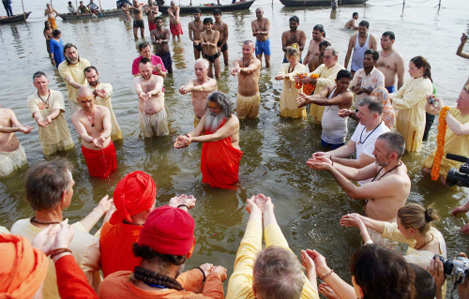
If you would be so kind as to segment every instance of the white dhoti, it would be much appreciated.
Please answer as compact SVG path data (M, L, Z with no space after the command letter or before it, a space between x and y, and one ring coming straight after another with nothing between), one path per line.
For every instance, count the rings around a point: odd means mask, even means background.
M168 126L166 110L163 108L160 112L153 114L146 114L139 111L139 115L140 127L143 134L146 138L154 136L164 136L169 135L169 131Z
M18 149L14 151L10 152L0 152L0 177L4 177L9 175L26 164L27 164L27 160L26 155L22 146L20 144L18 148Z

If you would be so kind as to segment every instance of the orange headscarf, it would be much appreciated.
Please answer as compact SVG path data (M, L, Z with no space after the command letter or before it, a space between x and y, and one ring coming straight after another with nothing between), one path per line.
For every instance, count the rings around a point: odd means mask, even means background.
M31 243L26 239L19 236L8 234L1 234L0 239L0 298L14 298L23 299L33 297L40 287L46 277L49 261L45 254L39 250L32 247Z
M113 214L110 220L110 224L115 224L120 223L124 220L132 222L131 216L132 216L149 209L153 206L156 200L156 194L157 192L155 183L150 175L142 171L134 171L123 178L116 186L113 196L114 203L116 207L116 211Z

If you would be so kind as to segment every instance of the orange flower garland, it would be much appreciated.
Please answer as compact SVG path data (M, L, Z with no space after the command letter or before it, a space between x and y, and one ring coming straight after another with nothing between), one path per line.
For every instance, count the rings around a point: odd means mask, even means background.
M312 95L315 89L315 84L308 83L306 84L301 83L301 81L300 80L305 78L307 77L307 74L298 74L298 78L301 79L294 84L296 88L299 89L303 88L303 93L307 95ZM317 74L313 74L309 77L312 79L316 79L319 78L319 75Z
M441 161L443 157L444 153L444 149L446 132L447 125L446 120L447 113L449 109L449 106L444 106L440 111L438 128L437 143L437 148L435 152L431 173L431 178L434 182L439 178L440 172Z

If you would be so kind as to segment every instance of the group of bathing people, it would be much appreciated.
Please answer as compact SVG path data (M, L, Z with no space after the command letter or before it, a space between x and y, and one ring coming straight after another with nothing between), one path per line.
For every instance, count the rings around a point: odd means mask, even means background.
M322 125L321 144L330 151L314 153L306 164L313 169L329 171L348 195L365 201L365 215L351 214L342 216L341 225L358 227L365 242L392 248L395 244L384 241L383 237L408 243L411 248L405 258L378 246L368 244L358 250L352 261L352 279L359 296L372 296L373 292L398 294L410 299L418 289L414 284L416 272L408 262L431 269L436 278L442 265L431 257L435 254L447 256L443 235L430 225L436 218L434 211L415 204L406 204L411 182L401 158L405 151L419 151L425 130L426 114L438 114L442 105L438 99L428 101L433 92L429 64L420 56L409 61L410 81L403 83L403 61L392 48L395 35L387 31L381 38L382 51L377 53L366 23L360 23L359 32L350 39L346 65L351 55L353 76L338 64L338 53L330 45L319 51L325 35L323 26L316 25L304 65L299 62L306 38L298 29L298 18L291 17L289 31L281 35L286 61L276 79L284 82L280 103L281 117L302 118L308 113ZM63 223L62 211L69 206L73 190L73 178L65 161L42 162L29 170L26 186L28 198L35 213L33 218L19 220L10 231L31 240L40 230L38 247L54 258L58 278L76 279L75 285L58 279L43 289L64 295L74 287L96 296L70 257L69 248L101 298L165 296L175 293L182 297L195 290L211 298L223 297L222 281L226 278L226 270L218 266L206 265L177 276L181 266L190 255L194 244L194 222L186 210L194 206L195 200L192 196L176 196L169 205L154 209L156 189L150 176L139 171L128 175L117 185L112 201L105 197L91 214L71 227ZM238 251L227 294L228 298L299 298L314 298L318 297L317 276L326 283L319 287L321 293L355 299L355 291L327 266L324 258L316 251L306 250L300 255L307 273L304 277L276 222L271 198L259 195L247 200L247 209L250 214L245 235ZM180 94L191 93L194 107L194 131L176 138L174 147L183 148L194 142L203 142L201 165L203 182L215 187L230 188L238 182L238 169L242 154L239 145L239 119L257 118L260 99L258 83L261 61L254 56L255 44L247 40L242 46L242 57L235 61L231 73L239 78L236 116L227 96L216 91L216 80L209 77L210 61L197 59L195 65L195 79L180 88ZM123 138L110 105L111 87L99 81L99 72L79 55L75 46L67 45L64 50L66 60L57 68L67 85L73 123L81 138L82 150L91 176L106 177L116 168L112 139ZM152 54L148 42L139 46L141 56L134 61L132 72L139 75L133 80L139 100L139 116L143 135L148 137L168 134L164 102L163 79L167 73L161 58ZM28 99L28 104L39 127L44 154L48 155L74 147L65 121L63 98L59 92L48 89L46 74L37 72L33 79L37 92ZM466 83L457 100L457 107L447 110L445 118L448 127L443 151L468 156L469 114L469 87ZM13 133L17 131L28 133L33 129L20 124L11 110L2 109L2 151L6 153L2 165L15 165L25 155ZM101 230L99 240L81 241L79 235L84 233L88 239L90 229L110 207L113 200L117 210ZM100 264L104 273L108 257L113 271L127 270L108 275L98 290L95 278ZM345 143L346 117L356 118L359 122L350 140ZM4 241L28 247L27 240L3 234ZM443 159L439 170L443 181L449 168L457 166ZM393 267L378 270L365 265L371 261L377 265L391 263ZM73 241L96 247L94 251L87 246L85 251L73 248ZM399 91L388 95L397 78ZM433 155L425 161L425 168L432 168ZM45 275L36 267L42 279L35 279L32 283L42 282ZM319 65L310 69L310 59L317 60ZM262 11L258 9L256 22L263 20ZM59 184L60 188L46 188L45 184ZM263 39L256 47L269 48ZM31 249L37 259L43 259L42 254ZM121 267L135 255L136 262ZM262 234L267 248L262 251ZM379 285L379 278L388 285ZM58 190L53 196L48 190ZM64 274L65 268L74 270ZM35 288L24 288L30 293ZM253 35L257 32L253 22Z

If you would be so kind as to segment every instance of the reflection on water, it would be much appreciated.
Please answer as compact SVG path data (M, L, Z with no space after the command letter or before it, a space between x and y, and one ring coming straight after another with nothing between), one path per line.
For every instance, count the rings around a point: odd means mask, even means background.
M300 28L305 30L309 42L313 25L319 23L325 26L328 38L340 53L338 62L342 63L351 31L343 30L343 25L355 10L370 21L370 30L377 37L384 31L392 29L397 35L395 46L406 62L415 55L423 55L430 61L438 95L450 103L454 102L461 87L467 78L468 62L454 56L461 32L467 30L467 0L458 0L445 4L437 17L435 7L423 1L407 1L404 16L400 17L402 1L372 1L365 7L338 7L334 20L329 9L314 8L304 9L285 9L278 1L258 0L249 11L223 14L223 18L230 30L228 43L231 61L241 56L241 45L244 40L252 38L250 24L255 17L255 8L263 7L266 15L271 21L272 69L262 69L259 85L262 99L259 120L242 122L240 134L240 145L244 153L240 168L240 187L232 191L215 190L201 185L200 162L201 145L194 144L183 150L173 150L174 135L191 131L193 116L190 95L179 95L178 88L194 77L193 68L194 63L192 44L188 38L187 25L192 19L191 15L181 17L184 34L180 43L170 43L174 66L174 74L165 80L165 97L168 113L171 136L146 140L139 137L137 98L132 86L131 64L137 53L130 23L119 17L69 22L58 21L64 41L76 44L81 55L98 68L102 82L110 82L113 86L113 106L124 135L123 143L117 145L118 171L105 181L90 178L74 130L72 134L77 144L74 150L62 155L74 165L75 191L72 205L65 215L75 221L86 215L104 194L112 194L115 185L124 174L139 169L151 173L158 187L158 203L165 203L175 194L185 193L194 194L197 199L197 206L192 212L197 224L196 236L197 243L191 265L209 261L230 268L245 227L246 215L243 204L248 196L261 192L273 197L279 222L294 252L306 247L317 248L326 255L331 266L342 274L346 274L350 255L361 241L357 231L343 229L337 224L341 214L353 211L362 212L362 202L349 200L328 173L310 171L304 164L313 151L320 149L320 128L311 122L279 119L278 103L283 83L272 79L278 71L283 54L280 45L281 32L288 29L288 18L294 14L300 16ZM13 109L24 124L36 126L26 106L26 99L33 91L31 76L34 71L43 70L48 74L52 88L66 93L64 84L49 61L44 46L42 4L31 1L27 5L34 11L28 24L0 26L0 41L2 45L0 83L0 103ZM468 250L469 240L458 233L458 229L463 223L462 219L447 216L450 210L467 199L468 192L457 188L449 190L431 182L420 174L420 163L434 147L435 125L429 143L424 145L423 153L406 155L404 160L409 169L413 184L409 200L427 205L433 204L444 218L438 225L446 238L450 256L461 250ZM11 177L0 180L0 224L9 227L16 219L31 216L31 210L25 199L23 184L26 169L22 169ZM43 159L37 132L35 129L30 135L18 135L26 151L30 164ZM222 74L217 86L235 101L237 94L237 80L229 74L229 69L222 66ZM65 11L66 1L54 3L59 11ZM102 0L104 7L113 7L113 0ZM66 119L70 119L68 106Z

